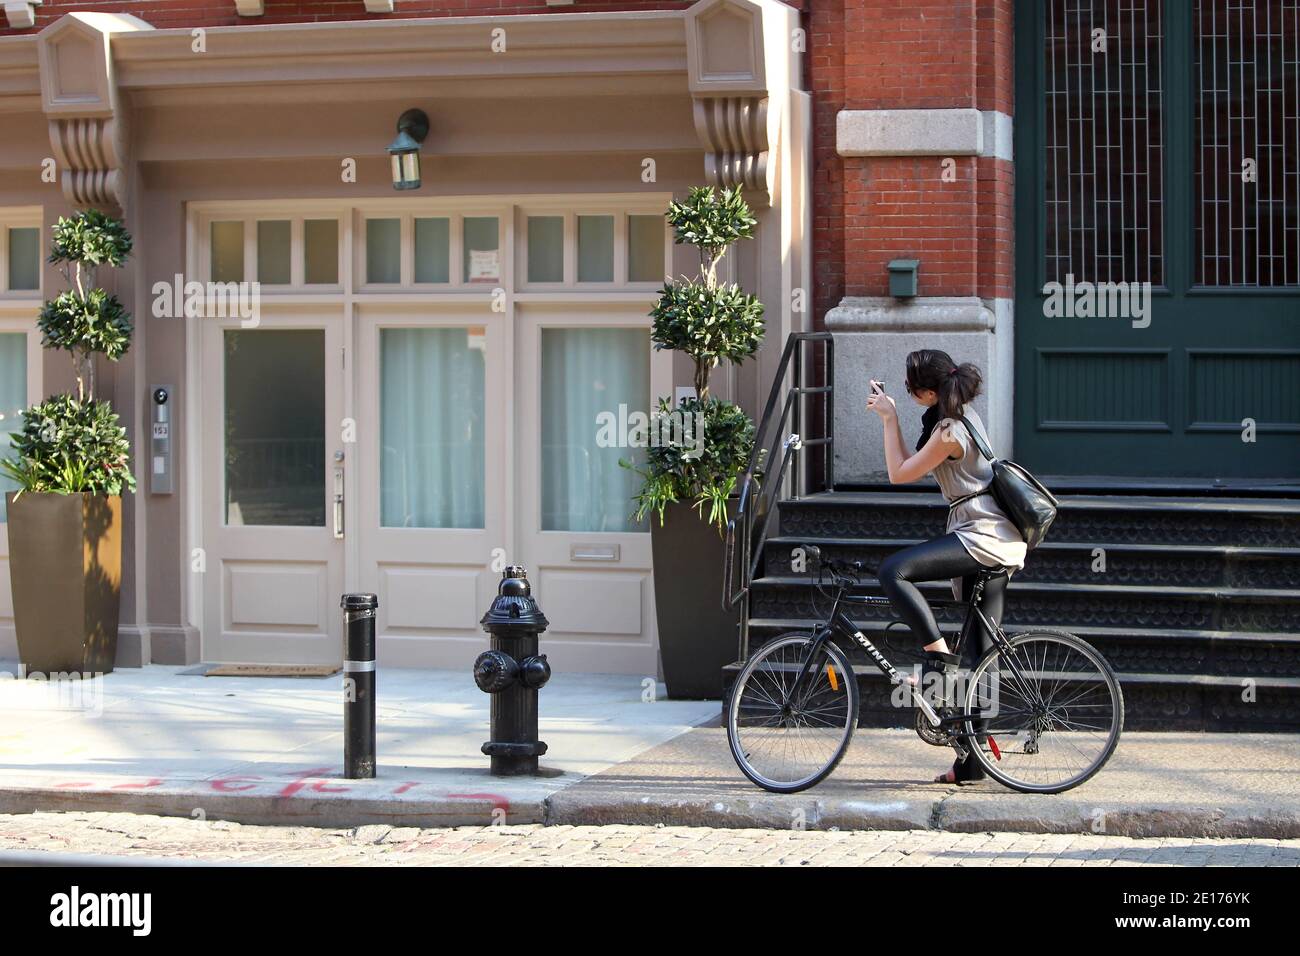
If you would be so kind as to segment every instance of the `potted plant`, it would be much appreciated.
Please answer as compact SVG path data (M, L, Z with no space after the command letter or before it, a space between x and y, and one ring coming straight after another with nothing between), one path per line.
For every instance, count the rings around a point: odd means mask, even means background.
M0 468L19 488L6 494L15 626L21 661L27 672L92 674L112 671L116 653L121 571L121 492L135 489L125 431L109 403L95 400L95 355L115 361L128 350L132 328L130 317L116 297L94 285L98 266L120 267L131 253L132 239L119 220L90 209L55 223L49 262L59 265L71 287L43 305L38 322L45 347L70 351L77 384L76 394L57 394L23 412L22 428L11 436L15 456L0 462Z
M653 347L685 353L693 361L696 396L673 407L666 399L659 403L645 465L637 470L644 482L636 497L638 521L652 512L651 533L659 642L668 696L674 698L718 698L722 691L722 668L735 658L737 613L720 608L720 589L729 501L753 451L754 423L739 406L710 396L709 373L724 361L739 364L756 353L763 339L763 305L736 285L718 282L718 266L734 241L752 238L756 222L738 187L717 192L709 187L692 188L684 201L671 203L667 215L676 243L696 246L700 260L698 275L666 282L651 313Z

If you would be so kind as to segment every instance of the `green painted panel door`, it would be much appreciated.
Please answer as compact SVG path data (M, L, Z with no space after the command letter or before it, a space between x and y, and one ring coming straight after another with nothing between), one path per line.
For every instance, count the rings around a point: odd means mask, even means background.
M1044 0L1017 2L1016 233L1016 456L1041 474L1212 478L1300 476L1300 59L1300 4L1295 0Z

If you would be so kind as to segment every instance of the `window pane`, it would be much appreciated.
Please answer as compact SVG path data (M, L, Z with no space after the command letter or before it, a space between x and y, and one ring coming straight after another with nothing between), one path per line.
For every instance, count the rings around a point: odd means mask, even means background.
M381 525L385 527L449 528L483 528L485 491L485 330L481 327L463 328L390 328L381 330Z
M400 227L400 220L396 218L389 219L366 219L366 243L367 283L400 283L400 256L401 252Z
M629 252L628 257L628 280L635 282L664 282L665 221L663 217L656 215L629 215L628 220Z
M541 401L542 441L542 530L589 532L645 531L649 526L631 520L632 497L641 481L634 471L619 466L620 457L644 464L646 450L630 446L631 435L619 434L619 424L633 413L650 414L650 342L648 329L542 329Z
M1046 148L1044 157L1046 217L1045 246L1046 279L1057 282L1140 282L1163 283L1163 72L1162 0L1133 4L1110 0L1080 3L1069 0L1053 0L1046 4L1045 91ZM1104 31L1108 52L1093 52L1095 31Z
M304 221L304 276L306 284L338 284L338 221L334 219L316 220L308 220Z
M285 219L275 221L258 221L257 226L257 248L258 266L257 277L259 282L265 284L289 284L291 280L291 223Z
M464 281L469 282L496 282L500 280L499 241L498 235L499 231L497 217L466 217L463 221L464 253Z
M449 218L415 218L415 281L419 283L449 283L450 231Z
M529 216L527 223L528 282L563 282L564 248L564 218L559 216L535 217Z
M1300 201L1300 12L1295 3L1263 0L1254 4L1216 0L1197 0L1194 13L1196 61L1194 72L1196 111L1192 121L1196 164L1195 239L1196 243L1195 283L1210 286L1284 287L1300 285L1300 229L1295 208Z
M263 525L325 526L326 508L324 429L325 417L325 353L323 330L225 330L225 521L230 526Z
M39 228L12 228L8 230L8 286L10 290L37 290L40 284L40 269Z
M210 273L213 282L242 282L244 278L244 223L240 221L212 222L210 228L211 252Z
M21 412L26 405L27 387L26 364L26 333L0 333L0 433L6 437L0 445L0 457L13 458L15 454L7 436L21 428ZM6 520L6 503L3 496L5 492L18 490L18 484L0 474L0 521Z
M613 242L614 220L613 216L578 216L578 281L608 282L613 280Z

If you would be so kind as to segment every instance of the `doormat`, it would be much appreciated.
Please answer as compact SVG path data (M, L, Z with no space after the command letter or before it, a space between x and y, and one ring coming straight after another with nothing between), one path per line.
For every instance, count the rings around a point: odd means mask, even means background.
M212 677L277 677L320 678L332 676L340 671L341 667L337 665L287 665L265 664L219 664L205 670L203 676Z

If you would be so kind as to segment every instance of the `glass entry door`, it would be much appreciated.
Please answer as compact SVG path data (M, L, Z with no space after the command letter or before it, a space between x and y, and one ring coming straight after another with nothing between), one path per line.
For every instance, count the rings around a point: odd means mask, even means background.
M384 665L465 667L483 648L484 634L477 623L495 593L494 554L501 564L510 547L506 532L507 461L504 437L509 421L509 399L504 380L504 319L484 306L461 311L433 308L361 310L357 320L357 460L358 585L379 595L379 657Z
M521 308L516 323L515 461L514 488L519 549L551 622L545 648L553 666L571 670L657 674L657 654L649 522L634 521L632 497L641 482L635 472L620 465L620 458L640 465L646 456L636 439L638 415L648 415L653 394L667 394L666 367L654 363L644 311L563 307Z
M264 315L256 328L242 328L238 320L204 319L202 325L203 536L201 552L192 558L204 578L204 658L216 662L336 663L342 660L339 596L343 589L343 537L348 521L344 461L341 317L273 318Z

